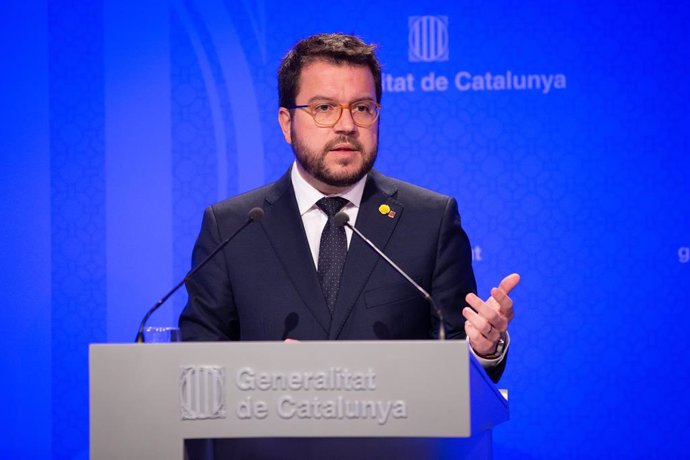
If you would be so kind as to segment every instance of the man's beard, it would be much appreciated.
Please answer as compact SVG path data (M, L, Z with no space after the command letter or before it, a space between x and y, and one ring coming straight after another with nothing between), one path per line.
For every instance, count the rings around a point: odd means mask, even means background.
M356 139L350 136L342 135L330 142L326 144L319 154L309 150L301 141L293 129L291 132L292 143L291 145L297 161L306 172L319 181L325 184L336 187L346 187L355 184L369 172L372 168L377 156L378 142L370 152L365 152L361 143ZM335 173L329 170L326 164L326 157L331 149L336 145L343 143L348 143L362 155L363 160L361 167L349 174L345 175Z

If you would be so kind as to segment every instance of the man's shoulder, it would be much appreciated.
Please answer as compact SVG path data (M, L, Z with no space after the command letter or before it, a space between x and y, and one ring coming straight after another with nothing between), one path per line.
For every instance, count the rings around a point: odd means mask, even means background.
M262 207L266 201L273 201L279 198L283 194L290 189L290 182L288 174L275 181L218 202L210 206L215 212L228 212L236 210L247 211L254 207Z
M374 183L380 190L406 205L415 204L426 206L441 206L445 207L449 201L453 200L453 197L400 179L387 176L376 170L372 170L371 177Z
M276 183L270 183L251 190L239 194L215 203L211 207L215 212L224 211L229 211L238 208L244 209L248 206L261 206L263 203L267 194Z

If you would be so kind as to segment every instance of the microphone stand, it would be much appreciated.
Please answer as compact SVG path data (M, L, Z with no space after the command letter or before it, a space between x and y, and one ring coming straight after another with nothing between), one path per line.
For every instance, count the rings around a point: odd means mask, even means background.
M362 234L359 230L349 223L349 216L344 211L340 211L334 216L336 226L347 226L383 259L415 288L427 302L428 301L439 318L440 324L439 323L438 340L445 340L445 321L442 311L430 294L417 283L385 254L372 242Z
M227 238L218 246L200 263L190 271L189 271L185 277L153 306L148 311L143 318L141 322L135 339L135 343L144 343L144 337L143 332L146 324L151 315L171 296L197 272L204 266L234 238L251 223L260 221L264 215L263 209L256 207L250 210L247 221L231 235Z

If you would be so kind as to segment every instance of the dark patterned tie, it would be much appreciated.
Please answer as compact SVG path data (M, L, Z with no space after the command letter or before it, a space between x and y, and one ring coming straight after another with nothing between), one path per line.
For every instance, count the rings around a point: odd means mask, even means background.
M344 227L336 227L334 221L335 214L341 210L349 201L341 197L332 197L330 198L323 198L316 203L318 207L324 211L328 216L328 220L322 232L320 243L318 262L318 275L321 285L323 294L330 311L333 312L338 293L340 278L347 253L347 241Z

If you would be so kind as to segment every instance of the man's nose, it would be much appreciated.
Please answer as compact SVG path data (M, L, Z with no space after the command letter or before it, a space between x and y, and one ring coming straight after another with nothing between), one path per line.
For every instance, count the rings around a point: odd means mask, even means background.
M340 117L338 121L334 127L334 130L339 133L352 133L356 130L356 125L354 122L352 114L349 108L342 107L342 112Z

